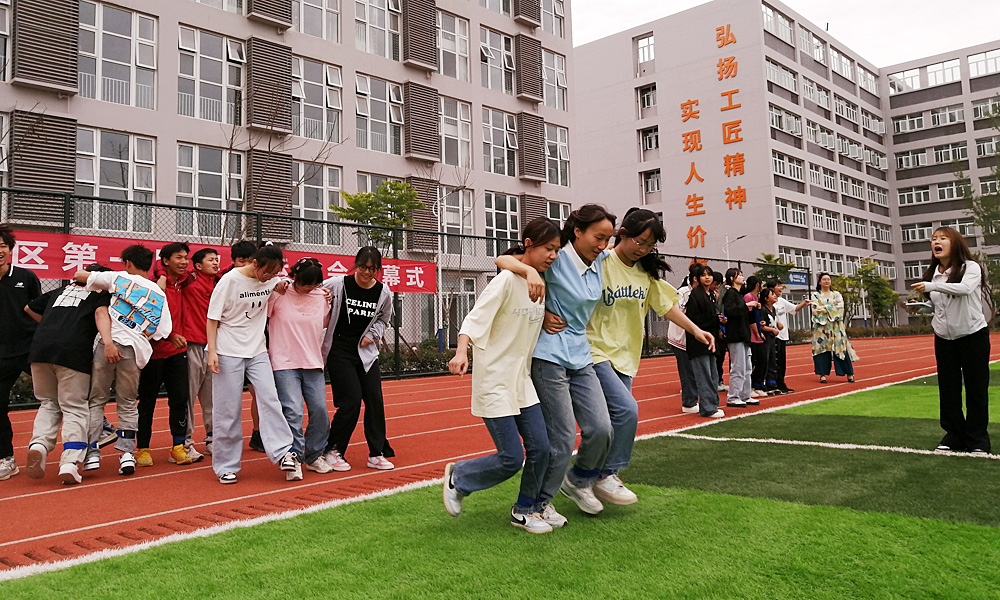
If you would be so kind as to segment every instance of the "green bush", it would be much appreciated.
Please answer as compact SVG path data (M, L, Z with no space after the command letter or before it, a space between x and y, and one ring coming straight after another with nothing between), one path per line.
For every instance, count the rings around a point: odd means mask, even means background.
M455 349L446 348L443 353L438 351L438 341L435 337L422 340L414 349L400 345L400 374L415 373L422 373L431 374L448 372L448 363L455 354ZM394 352L391 347L381 350L380 355L380 363L383 374L394 374L395 362ZM470 366L472 360L470 352Z
M22 373L11 390L10 402L11 408L19 408L27 406L37 406L38 402L33 393L32 384L30 376L26 374Z

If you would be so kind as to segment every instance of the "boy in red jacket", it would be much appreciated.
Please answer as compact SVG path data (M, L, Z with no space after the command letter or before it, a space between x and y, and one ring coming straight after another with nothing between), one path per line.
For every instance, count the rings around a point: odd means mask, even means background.
M200 403L205 431L205 454L212 455L212 377L207 365L206 346L207 342L206 329L208 305L215 286L220 277L220 257L217 251L211 248L204 248L194 253L191 259L194 269L181 284L181 293L183 309L183 334L187 341L188 372L189 390L187 425L187 439L185 443L189 453L193 450L194 418L194 406L196 397Z

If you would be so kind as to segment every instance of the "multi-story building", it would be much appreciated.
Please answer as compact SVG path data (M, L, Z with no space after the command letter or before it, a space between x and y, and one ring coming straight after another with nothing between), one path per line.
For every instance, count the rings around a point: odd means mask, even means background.
M881 70L781 2L740 0L717 0L579 47L575 51L577 120L574 138L577 201L602 201L621 213L630 206L642 205L662 214L669 235L662 252L748 260L769 252L813 272L852 273L861 259L877 260L879 270L902 292L916 267L910 263L926 257L927 243L915 244L934 222L954 225L972 235L954 173L959 167L987 190L998 185L985 177L996 149L996 132L982 129L1000 86L998 42ZM970 164L973 147L982 153Z
M59 199L11 197L0 220L37 227L73 225L75 231L118 231L123 238L152 231L186 241L231 239L240 233L225 215L157 209L164 208L232 209L331 221L342 192L370 191L387 178L411 182L428 208L416 211L414 228L515 239L524 221L543 214L564 219L570 202L571 47L569 6L563 0L357 0L352 4L338 0L135 0L112 2L89 0L0 0L2 173L4 185L148 203L149 207L78 203L73 215L65 215ZM402 252L440 264L444 304L427 297L415 302L405 318L422 323L422 335L432 334L452 306L451 321L457 325L484 282L487 262L470 265L466 254L492 255L496 248L410 235ZM358 239L317 223L292 220L270 223L264 234L300 250L352 254Z

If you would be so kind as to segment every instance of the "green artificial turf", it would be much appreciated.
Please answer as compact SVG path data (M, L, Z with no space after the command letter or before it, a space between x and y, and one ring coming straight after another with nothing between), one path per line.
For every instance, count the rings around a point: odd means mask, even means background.
M866 445L877 445L932 450L939 442L943 434L937 419L921 419L822 414L787 414L788 411L779 411L736 420L726 421L687 431L694 435L722 438L780 439Z
M515 482L510 483L468 498L463 515L455 520L444 513L437 488L420 490L200 539L166 545L140 553L1 584L0 597L47 600L54 598L101 599L128 597L235 599L512 598L830 599L847 598L898 599L1000 597L995 565L1000 564L1000 529L844 509L635 485L642 502L632 507L610 507L598 518L585 517L561 499L557 505L571 520L566 528L538 537L507 526L506 506L517 490ZM658 444L642 444L653 451Z

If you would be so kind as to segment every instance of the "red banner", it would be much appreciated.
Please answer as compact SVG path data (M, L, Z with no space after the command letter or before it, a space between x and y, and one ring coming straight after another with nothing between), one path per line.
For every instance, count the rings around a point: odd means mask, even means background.
M32 271L41 279L70 279L76 271L92 263L99 263L114 269L120 269L120 252L129 245L140 243L152 250L157 258L159 249L170 242L146 240L133 240L109 237L83 236L49 232L15 231L17 242L12 254L12 264ZM383 259L381 271L378 278L394 292L423 293L436 293L436 265L431 262ZM304 257L314 257L323 264L329 277L353 272L354 256L282 250L287 266ZM219 251L222 269L226 269L231 263L228 248L198 244L189 244L191 254L202 248L211 247Z

